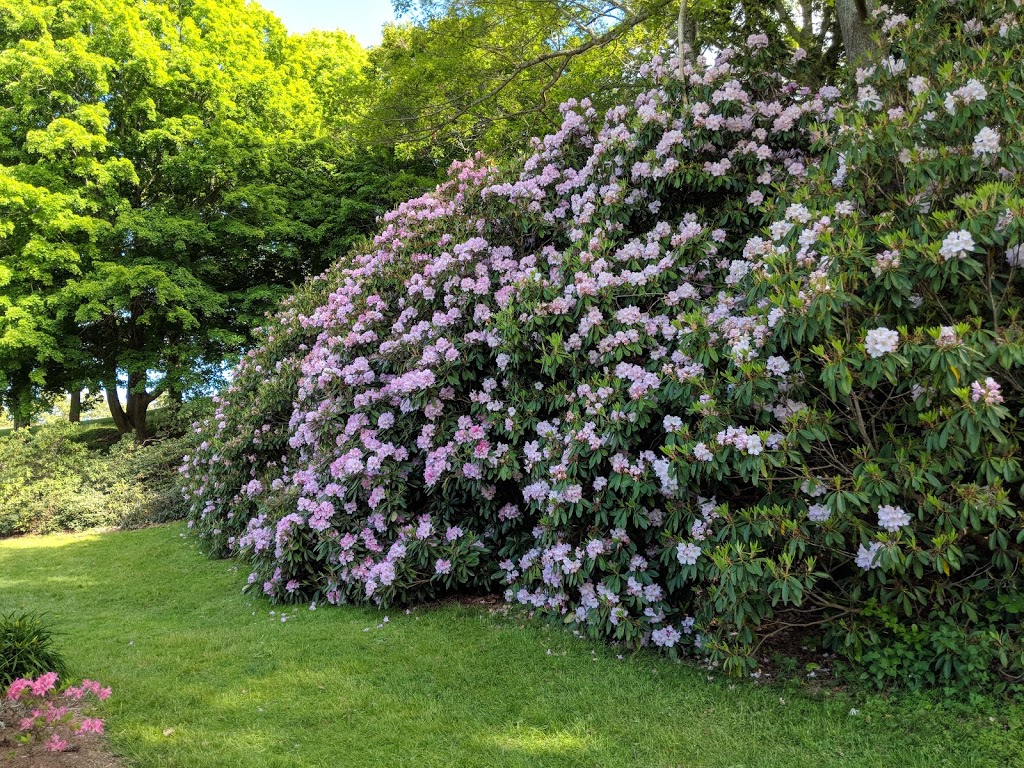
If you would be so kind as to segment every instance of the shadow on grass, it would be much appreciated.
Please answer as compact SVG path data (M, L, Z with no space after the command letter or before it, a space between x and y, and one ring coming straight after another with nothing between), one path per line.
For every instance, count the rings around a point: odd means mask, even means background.
M612 648L575 639L569 632L492 616L484 610L455 605L388 616L369 609L286 607L284 611L240 592L246 575L234 562L207 560L177 525L116 534L48 537L0 542L0 613L13 609L45 610L57 625L74 672L112 684L115 694L104 709L115 748L137 766L417 766L787 766L1006 766L1020 763L1019 708L1011 709L1012 732L988 722L987 714L942 711L918 704L852 701L842 697L813 698L803 691L709 679L705 671L642 653L619 660Z

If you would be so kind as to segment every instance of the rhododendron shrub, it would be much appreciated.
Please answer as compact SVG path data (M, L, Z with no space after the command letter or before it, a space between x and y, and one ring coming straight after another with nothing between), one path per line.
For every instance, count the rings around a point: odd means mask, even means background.
M491 168L478 159L453 167L449 182L387 215L375 242L308 286L268 325L262 345L247 356L183 473L193 501L193 525L217 552L241 555L254 565L250 583L275 600L388 603L420 600L463 588L503 589L508 598L604 639L709 654L735 672L754 669L761 640L795 627L864 665L876 678L982 678L1023 668L1011 627L1020 608L1016 367L1022 356L1015 282L1020 256L1021 92L1012 75L1021 40L1015 7L994 3L934 4L912 20L880 10L879 30L900 42L900 56L885 54L844 94L832 86L813 93L798 82L762 35L677 79L674 60L645 67L636 100L599 116L586 101L565 104L563 126L512 167Z

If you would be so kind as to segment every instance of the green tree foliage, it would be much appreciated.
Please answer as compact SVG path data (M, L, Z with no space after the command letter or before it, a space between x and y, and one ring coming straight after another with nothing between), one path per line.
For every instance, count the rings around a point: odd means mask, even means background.
M593 90L610 95L630 79L624 73L636 58L645 59L664 45L670 18L675 13L673 0L641 0L624 4L599 0L561 0L541 3L525 0L395 0L395 11L409 23L387 26L382 44L371 51L366 83L370 94L364 131L371 141L409 153L426 152L443 159L464 157L479 149L506 156L531 136L542 135L558 123L557 105L570 94Z
M618 103L637 86L639 67L657 55L672 55L677 49L681 0L416 0L392 0L396 13L405 23L386 27L382 44L371 51L365 82L367 110L361 134L374 144L397 148L403 154L427 153L440 159L464 158L477 149L501 158L510 156L530 138L554 131L560 122L557 106L567 98L587 93L599 111ZM835 76L841 60L842 43L833 0L778 0L772 3L737 0L687 0L682 18L685 38L692 51L703 52L743 43L750 33L767 33L777 47L806 52L802 69L821 85Z
M294 284L315 273L369 229L378 212L422 187L424 180L385 157L352 154L348 140L361 103L350 95L361 77L366 53L345 33L318 33L290 38L274 15L245 0L135 3L124 0L20 0L0 8L0 158L0 380L5 405L21 423L55 392L84 385L103 385L118 429L145 437L145 410L162 391L178 394L209 384L247 340L248 328ZM116 395L127 387L126 404Z

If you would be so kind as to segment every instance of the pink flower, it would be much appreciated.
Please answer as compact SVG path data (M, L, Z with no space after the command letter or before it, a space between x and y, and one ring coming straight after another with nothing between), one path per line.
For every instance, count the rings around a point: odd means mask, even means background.
M93 733L102 735L104 726L103 720L96 718L84 718L78 727L78 732L83 734L88 733Z
M447 559L438 559L435 564L435 572L442 575L450 573L452 565L451 561Z
M44 696L48 691L52 690L58 678L58 673L50 672L42 675L34 681L30 683L30 688L33 695L38 696Z
M23 678L19 678L12 683L9 687L6 696L7 700L12 701L18 700L23 690L29 688L31 684L31 681Z
M1001 386L991 377L987 377L983 384L978 381L974 381L971 385L971 400L974 402L982 402L986 405L995 405L1003 402L1003 398L1001 394Z
M65 752L69 747L68 742L60 737L56 734L52 734L50 738L45 743L45 750L53 752Z
M46 723L52 723L61 720L69 711L66 706L56 707L49 703L48 708L45 714Z

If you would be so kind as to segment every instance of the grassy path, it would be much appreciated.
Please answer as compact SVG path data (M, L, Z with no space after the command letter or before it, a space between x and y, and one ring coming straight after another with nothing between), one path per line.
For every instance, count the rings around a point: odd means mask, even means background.
M931 706L921 700L866 701L837 696L814 698L801 690L709 679L703 671L643 654L618 660L613 649L575 639L570 633L490 616L485 611L459 606L394 612L380 629L382 614L364 609L291 609L285 623L265 603L240 593L244 578L232 563L205 559L177 525L126 533L54 536L0 541L0 613L18 609L45 610L64 634L60 641L76 673L114 686L105 711L113 746L136 767L382 766L437 767L590 766L661 768L858 768L864 766L1024 766L1024 709L982 702L973 711Z

